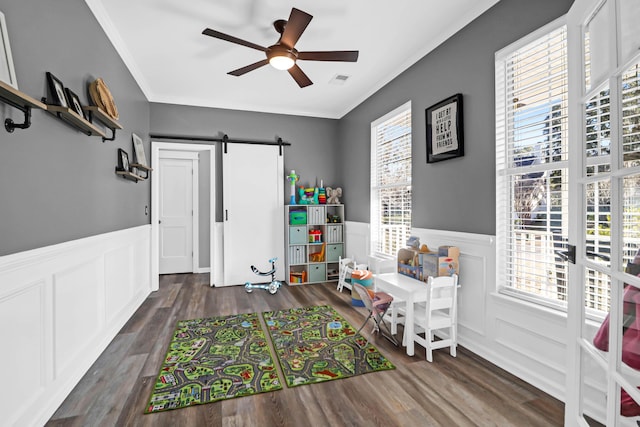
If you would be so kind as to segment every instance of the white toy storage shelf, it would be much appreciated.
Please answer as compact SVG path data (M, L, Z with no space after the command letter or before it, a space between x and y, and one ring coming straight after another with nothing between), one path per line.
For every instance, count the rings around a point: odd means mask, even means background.
M327 204L325 205L287 205L285 218L286 269L288 276L287 281L289 285L330 282L338 281L339 276L339 258L344 256L344 239L345 235L344 224L344 204Z

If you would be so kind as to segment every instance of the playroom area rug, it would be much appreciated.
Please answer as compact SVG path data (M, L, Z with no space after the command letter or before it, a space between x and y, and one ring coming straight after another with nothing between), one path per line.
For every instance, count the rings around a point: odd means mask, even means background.
M212 402L237 397L272 391L281 389L282 385L257 313L179 321L147 406L144 413L152 413Z
M263 316L267 326L283 372L289 387L349 377L372 372L395 369L394 365L387 359L371 344L365 339L337 312L331 306L313 306L307 307L264 312Z

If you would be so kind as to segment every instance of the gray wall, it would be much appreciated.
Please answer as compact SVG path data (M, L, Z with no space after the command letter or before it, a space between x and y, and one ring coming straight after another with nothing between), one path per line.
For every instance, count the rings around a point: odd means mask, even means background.
M339 157L345 191L344 201L349 209L348 220L369 222L370 123L407 101L412 100L412 193L412 223L413 227L495 235L495 138L494 57L495 52L567 12L572 0L502 0L489 10L341 119L339 125ZM463 93L464 115L464 157L431 164L426 164L426 136L425 109L434 104L457 93Z
M276 141L278 137L292 145L284 149L284 166L286 175L293 168L300 177L299 184L315 185L316 179L323 179L326 186L339 186L343 184L338 180L339 170L337 130L338 120L231 110L151 103L150 126L152 134L176 135L220 138L226 133L230 139L242 139L268 141ZM222 198L221 151L219 143L216 153L216 182L218 186L216 193L216 221L222 221ZM289 190L285 181L285 199L282 203L288 203ZM183 141L191 143L199 143L196 141Z
M201 152L199 155L199 163L198 167L199 174L198 178L199 182L199 191L198 195L199 203L199 219L198 228L200 237L199 244L199 264L200 268L210 267L210 242L208 237L210 234L210 200L211 188L210 184L211 164L209 152Z
M79 0L60 0L53 2L0 0L0 10L5 13L20 90L38 99L45 94L45 71L51 71L87 103L86 85L98 76L105 79L116 101L124 129L118 132L116 141L102 144L100 138L87 136L42 111L34 111L32 128L10 134L0 129L0 256L57 243L149 223L143 209L150 204L150 181L135 183L116 177L114 170L118 146L131 152L131 132L142 137L149 152L149 132L219 137L226 133L232 138L274 140L279 137L293 145L285 149L285 172L294 169L301 175L301 184L315 184L316 178L323 179L326 186L343 187L348 220L369 222L369 199L370 123L408 100L413 100L413 225L417 227L491 234L495 234L494 97L494 53L498 50L566 12L571 0L503 0L340 120L335 120L161 104L149 104L84 2ZM465 157L434 164L426 164L424 109L458 92L464 95ZM21 113L0 103L0 117L21 120ZM222 220L221 191L217 191L216 221ZM219 177L219 164L213 167Z
M180 136L221 138L226 133L230 139L241 139L267 141L276 141L278 137L292 145L284 148L284 163L285 173L292 169L301 176L299 184L315 184L316 178L324 180L326 186L336 186L341 184L336 179L339 173L337 160L334 154L337 150L337 124L336 120L197 107L151 103L150 126L152 134ZM199 263L201 268L209 266L210 248L208 237L209 229L209 197L208 199L210 166L201 154L200 171ZM213 168L216 178L216 222L223 221L222 185L222 150L219 142L216 148L216 164ZM289 189L285 181L285 204L289 201ZM195 141L185 141L162 139L167 142L206 143ZM259 201L255 207L259 211ZM236 191L248 191L243 188Z
M32 128L9 133L0 128L0 256L89 236L149 223L149 217L144 214L145 205L150 205L149 181L136 183L119 178L114 172L118 147L126 149L132 158L131 132L137 133L143 140L148 153L149 104L85 3L79 0L40 1L36 0L0 0L0 11L5 13L19 89L37 100L46 95L45 72L50 71L79 96L83 104L88 104L87 84L97 77L102 77L110 89L117 105L124 130L118 131L116 141L103 143L99 137L89 137L41 110L33 110ZM0 102L0 120L10 117L18 122L22 122L22 113Z

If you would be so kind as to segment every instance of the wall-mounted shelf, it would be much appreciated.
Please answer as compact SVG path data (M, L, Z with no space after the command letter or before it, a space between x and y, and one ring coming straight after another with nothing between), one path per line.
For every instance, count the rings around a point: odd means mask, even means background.
M148 179L149 173L151 171L153 171L153 169L145 165L144 165L137 163L132 163L129 165L133 168L136 168L137 170L136 172L140 171L144 171L145 172L145 176L143 177L137 173L135 173L135 175L140 176L144 179Z
M96 119L104 124L108 128L112 131L112 135L110 138L102 137L103 142L108 141L113 141L115 138L117 128L118 129L123 129L122 125L112 118L103 110L96 106L86 106L82 109L88 113L91 120Z
M143 177L132 172L128 171L120 170L116 167L116 174L121 176L126 179L132 180L136 182L147 179L147 177Z
M31 123L31 109L35 108L47 110L47 106L43 103L29 96L7 84L4 82L0 81L0 100L21 111L24 113L24 123L16 123L10 118L5 119L5 129L11 133L17 128L22 129L26 129L30 127Z
M46 110L57 117L83 132L89 136L99 136L103 138L107 138L107 135L100 129L87 120L82 117L74 111L67 107L52 105L46 105Z

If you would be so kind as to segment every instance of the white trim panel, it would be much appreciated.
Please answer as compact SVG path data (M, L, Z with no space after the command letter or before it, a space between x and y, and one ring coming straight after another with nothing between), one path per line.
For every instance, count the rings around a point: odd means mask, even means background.
M150 225L146 225L0 257L0 342L12 344L6 348L20 351L0 351L0 365L8 367L3 374L3 388L13 391L0 399L0 413L5 414L5 425L35 426L44 425L118 332L139 307L151 291L150 268Z
M412 235L419 237L421 242L433 250L442 245L451 245L459 247L461 252L460 259L459 323L459 344L558 399L565 400L566 347L565 339L567 326L565 313L496 293L496 253L495 236L439 230L412 228ZM368 241L368 224L349 222L347 230L348 256L356 247L360 250L363 242ZM367 246L365 254L370 250Z

